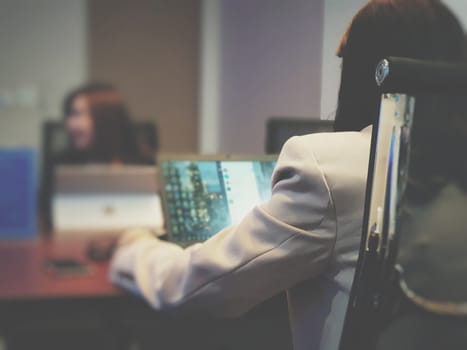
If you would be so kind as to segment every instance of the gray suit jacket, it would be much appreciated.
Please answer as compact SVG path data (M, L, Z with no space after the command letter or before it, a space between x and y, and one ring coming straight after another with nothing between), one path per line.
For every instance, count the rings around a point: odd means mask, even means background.
M116 253L111 266L112 281L142 296L156 309L173 309L219 316L236 316L283 290L288 290L290 316L295 349L337 349L359 249L371 134L370 126L361 132L314 134L290 139L283 148L272 178L272 198L249 213L240 224L225 229L204 243L183 249L171 243L163 242L145 235L133 234L126 238Z

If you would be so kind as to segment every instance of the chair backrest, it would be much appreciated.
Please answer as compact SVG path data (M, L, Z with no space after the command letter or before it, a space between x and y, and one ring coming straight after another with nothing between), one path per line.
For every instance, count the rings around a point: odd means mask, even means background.
M64 126L64 124L60 121L47 121L43 124L42 135L42 149L43 165L49 164L54 156L55 155L66 148L68 140ZM159 145L158 130L154 122L149 121L133 122L133 131L139 147L146 149L150 149L153 153L157 152Z
M467 65L422 61L400 58L388 58L381 62L375 75L382 94L379 120L373 130L361 248L340 345L340 350L393 349L412 349L467 348L467 285L465 277L467 273L467 218L467 179L464 158L463 140L467 140L467 109L462 107L462 95L467 94Z
M279 153L283 145L290 137L303 135L311 133L332 132L334 121L330 120L309 119L301 118L275 117L267 119L266 127L265 152L269 154L275 154Z

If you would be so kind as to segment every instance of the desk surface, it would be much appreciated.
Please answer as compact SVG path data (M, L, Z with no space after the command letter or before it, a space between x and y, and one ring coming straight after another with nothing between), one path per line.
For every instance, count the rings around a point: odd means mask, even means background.
M5 242L0 242L0 301L30 300L84 297L104 297L117 296L123 293L109 282L107 276L108 270L108 262L102 263L92 263L86 257L86 246L90 236L73 234L62 237L42 238L33 241ZM43 263L49 258L70 258L70 257L90 263L91 272L87 275L78 277L57 277L46 271Z
M147 307L146 303L136 298L129 297L108 282L108 263L97 264L90 262L93 271L90 275L83 277L58 278L46 272L43 265L47 258L71 257L86 261L86 246L90 235L74 235L63 237L45 238L27 242L0 242L0 333L12 341L20 341L24 349L35 348L53 348L40 343L49 340L63 341L64 346L56 346L57 349L70 348L70 341L77 343L91 341L88 345L77 347L89 349L96 346L95 337L109 335L113 341L118 334L124 337L129 334L139 337L141 344L147 343L147 348L157 347L175 349L197 348L270 349L291 349L286 299L284 295L275 298L239 320L210 320L172 319ZM92 336L83 339L81 331Z

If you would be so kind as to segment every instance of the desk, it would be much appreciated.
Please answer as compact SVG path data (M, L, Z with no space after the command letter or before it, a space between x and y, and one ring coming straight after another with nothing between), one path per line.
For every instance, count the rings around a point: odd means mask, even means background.
M89 237L80 235L69 235L60 237L45 237L30 241L13 241L0 243L0 334L6 335L9 348L27 349L33 346L41 348L70 348L70 341L78 348L88 347L87 341L96 344L95 348L117 349L113 333L122 334L116 331L120 326L115 324L123 305L132 305L137 304L140 309L147 309L142 302L130 297L107 281L108 262L98 264L86 261L86 247ZM75 277L57 277L45 271L44 262L51 257L71 257L88 262L91 268L91 273L85 276ZM126 343L120 339L120 343Z
M0 243L0 334L7 337L8 350L21 349L127 349L130 341L136 340L142 349L230 349L290 349L290 336L287 323L284 318L285 304L283 298L258 308L246 316L235 320L186 320L176 319L151 309L144 302L125 293L108 282L108 263L90 263L92 271L90 275L78 277L56 277L46 272L43 266L45 259L52 257L73 257L80 260L86 260L86 246L89 236L69 235L63 237L43 238L32 241Z
M108 263L93 263L88 261L91 266L91 273L85 276L75 277L57 277L45 272L44 263L48 257L71 257L81 260L86 260L86 238L78 235L71 235L57 238L43 238L32 241L8 242L0 243L0 302L11 301L28 301L62 298L111 297L124 295L121 291L109 283L107 277Z

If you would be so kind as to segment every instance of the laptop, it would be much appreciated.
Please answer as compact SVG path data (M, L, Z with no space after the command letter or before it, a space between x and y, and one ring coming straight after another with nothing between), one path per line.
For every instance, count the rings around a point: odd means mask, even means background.
M226 227L239 223L255 206L269 199L271 195L271 179L277 156L198 156L176 156L160 158L160 173L162 180L162 190L168 240L182 246L186 246L199 242L205 241Z
M157 169L153 166L105 165L87 165L83 166L58 166L55 175L55 188L52 200L52 215L54 231L59 234L68 232L113 233L135 227L142 227L150 230L157 235L163 234L164 219L159 190Z

